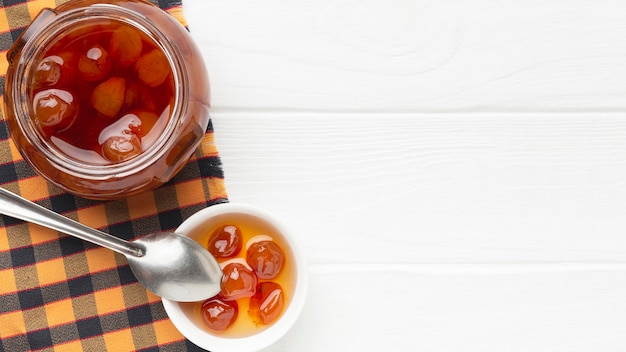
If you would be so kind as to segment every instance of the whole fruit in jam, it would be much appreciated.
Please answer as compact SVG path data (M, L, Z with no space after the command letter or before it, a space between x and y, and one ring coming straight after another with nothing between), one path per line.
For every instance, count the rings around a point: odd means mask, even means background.
M274 282L263 282L258 285L255 295L250 300L249 313L254 320L262 324L268 324L276 320L280 315L283 309L284 303L284 294L280 285Z
M238 303L235 301L226 301L219 295L205 301L202 305L201 310L202 314L202 318L207 327L215 331L223 331L233 324L238 315Z
M227 258L236 256L241 250L243 241L241 232L238 227L231 225L224 225L217 228L212 234L208 242L208 250L215 258Z
M58 132L69 128L75 120L78 114L78 106L75 95L69 91L61 89L48 89L39 92L35 95L33 104L34 106L34 114L40 126L44 128L51 128Z
M223 273L221 284L221 293L226 300L235 300L241 298L253 296L256 291L256 287L258 280L254 272L241 263L229 263L222 269Z
M246 257L246 261L250 267L254 270L259 278L264 279L274 279L281 271L284 261L285 256L283 251L274 241L264 241L266 240L256 242L250 245L247 251Z

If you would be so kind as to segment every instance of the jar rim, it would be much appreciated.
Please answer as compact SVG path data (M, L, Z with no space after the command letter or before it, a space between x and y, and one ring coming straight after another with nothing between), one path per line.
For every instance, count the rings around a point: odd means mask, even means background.
M11 94L16 105L15 114L17 123L27 140L35 146L54 167L66 173L92 179L105 179L113 176L120 177L136 173L149 167L155 161L163 157L172 145L176 143L175 133L180 119L185 113L188 90L186 72L182 65L182 56L175 45L162 33L150 18L134 10L111 4L94 4L57 13L53 21L49 21L34 33L25 43L17 65L15 77L20 77L13 86ZM44 136L31 121L31 102L23 97L29 97L31 74L36 56L60 34L73 26L95 20L93 18L111 20L127 24L145 33L150 39L165 55L170 65L175 88L173 101L165 128L150 146L135 157L120 162L102 163L89 162L70 157L48 138Z

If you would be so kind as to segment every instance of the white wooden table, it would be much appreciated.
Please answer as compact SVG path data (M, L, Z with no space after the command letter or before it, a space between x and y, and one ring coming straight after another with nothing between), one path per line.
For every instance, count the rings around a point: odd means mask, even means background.
M206 58L212 79L213 119L231 201L263 206L296 230L310 265L310 289L306 308L292 332L266 351L626 351L626 3L620 0L523 1L469 0L185 0L184 9L191 31Z

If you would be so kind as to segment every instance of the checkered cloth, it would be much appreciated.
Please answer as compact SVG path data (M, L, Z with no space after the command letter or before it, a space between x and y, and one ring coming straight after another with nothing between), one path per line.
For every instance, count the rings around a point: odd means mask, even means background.
M182 337L166 316L160 298L149 292L136 281L123 256L108 250L62 234L0 215L0 351L14 352L29 351L202 351ZM63 192L32 172L10 140L4 118L0 122L0 186L85 224L126 239L156 231L174 229L191 214L210 205L227 201L220 159L213 142L213 132L211 124L199 149L189 163L173 180L154 191L115 201L102 202L75 197ZM4 87L4 74L7 68L6 51L37 13L44 7L54 8L67 0L0 0L0 87ZM185 24L179 0L157 0L159 5Z

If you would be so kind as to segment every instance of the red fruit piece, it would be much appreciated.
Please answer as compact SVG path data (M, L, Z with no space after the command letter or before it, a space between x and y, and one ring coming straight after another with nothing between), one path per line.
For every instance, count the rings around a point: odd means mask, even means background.
M116 117L124 103L126 86L125 79L121 77L112 77L107 80L97 85L94 89L91 96L91 104L96 110L105 116L111 118Z
M241 298L253 296L256 291L256 287L258 279L254 272L241 263L228 263L223 269L223 276L221 282L221 293L225 300L235 300Z
M35 70L34 77L34 83L38 85L45 86L49 86L57 84L60 80L62 75L62 68L64 61L60 56L53 55L44 58L40 61Z
M255 295L250 299L249 310L249 314L257 323L266 324L272 323L274 321L280 316L284 306L284 294L280 285L274 282L263 282L258 285Z
M237 317L238 313L238 303L235 301L226 301L220 295L207 300L201 305L202 319L208 328L214 331L223 331L233 324Z
M119 162L127 160L140 154L142 150L139 138L133 134L122 136L114 136L107 138L102 146L103 156L110 161L115 162Z
M235 225L223 225L216 229L212 234L208 242L208 250L215 258L225 258L232 257L238 254L241 250L243 241L241 231Z
M149 111L141 110L135 110L128 114L123 116L122 119L130 118L128 128L129 126L130 131L140 137L145 137L155 125L158 118L157 114Z
M171 69L168 59L162 51L154 48L153 50L140 57L135 66L138 78L149 87L155 87L163 83L170 73Z
M78 109L75 96L69 91L58 89L49 89L40 92L35 95L33 103L35 117L41 126L46 127L54 127L56 131L61 131L69 127L74 121L78 113Z
M282 268L285 256L283 251L274 241L260 241L251 244L247 250L246 261L250 267L254 270L259 278L264 279L273 279L278 275Z
M123 116L100 131L97 142L101 144L103 156L110 161L115 162L120 162L129 159L138 155L143 151L140 136L132 132L133 125L137 123L138 117L132 114L128 114Z
M83 79L90 82L102 81L109 73L111 69L111 62L107 51L103 48L97 45L95 45L86 50L79 59L78 64L78 68Z
M36 65L33 76L33 87L36 89L47 87L59 88L68 86L70 83L75 81L77 76L74 68L77 64L78 59L75 53L67 51L45 57Z
M140 57L142 49L142 42L141 37L138 31L125 26L123 26L113 31L109 45L109 53L121 66L126 67L133 65Z

